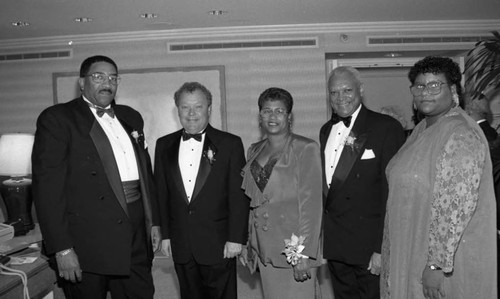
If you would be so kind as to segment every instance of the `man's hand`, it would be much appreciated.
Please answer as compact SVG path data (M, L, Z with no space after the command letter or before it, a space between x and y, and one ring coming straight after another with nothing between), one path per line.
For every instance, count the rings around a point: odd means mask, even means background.
M444 277L444 272L441 270L433 270L426 266L422 274L422 284L424 297L427 299L439 299L445 297L445 292L443 287Z
M230 242L229 241L225 243L224 250L224 258L233 258L240 254L242 250L242 244Z
M80 267L77 255L73 249L71 249L70 252L64 255L56 254L56 259L59 275L62 279L68 280L74 283L82 281L82 271Z
M158 252L156 251L160 250L160 244L162 239L160 227L158 226L153 226L151 229L151 236L152 246L153 252Z
M248 264L248 246L244 246L243 245L242 250L238 257L242 265L245 266Z
M170 239L166 239L161 241L161 250L163 254L167 257L170 257L171 255L171 248Z
M372 273L370 274L379 275L380 275L381 267L381 254L374 252L371 257L367 270L368 270Z
M307 258L300 258L298 262L294 267L293 265L293 271L294 279L299 282L301 282L306 281L306 280L311 278L311 274L310 270L309 259Z

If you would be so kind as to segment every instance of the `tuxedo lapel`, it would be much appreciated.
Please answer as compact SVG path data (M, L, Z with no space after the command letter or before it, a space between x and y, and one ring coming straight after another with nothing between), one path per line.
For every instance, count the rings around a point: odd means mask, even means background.
M126 201L118 168L113 152L111 145L104 131L97 121L94 119L92 127L89 133L90 137L91 137L99 155L102 164L111 187L122 208L123 208L128 217L128 213Z
M211 171L212 166L209 160L206 155L209 149L216 153L217 151L215 146L212 142L213 137L212 132L209 126L207 126L206 134L199 168L198 172L191 202L195 201L199 193L203 187Z
M332 121L329 121L324 129L324 130L321 131L320 136L320 147L321 161L323 161L322 165L323 189L323 194L324 198L326 198L328 194L329 190L326 178L325 165L325 150L327 141L331 131L333 125Z
M355 139L353 145L346 145L344 146L338 163L333 174L327 198L327 205L332 198L335 198L335 193L341 189L347 178L355 162L356 162L363 152L365 143L367 139L366 126L366 119L367 113L366 109L362 106L357 118L356 119L350 134L349 136L353 136Z

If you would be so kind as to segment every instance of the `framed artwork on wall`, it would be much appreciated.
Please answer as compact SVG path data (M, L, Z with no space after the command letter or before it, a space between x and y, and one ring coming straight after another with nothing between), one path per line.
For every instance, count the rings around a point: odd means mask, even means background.
M223 130L227 128L225 89L225 71L224 66L202 66L198 67L181 67L136 69L120 70L119 74L121 78L116 97L116 103L130 106L140 112L144 119L146 140L149 146L149 152L153 159L155 145L158 138L180 129L181 125L179 121L173 97L176 90L185 82L198 82L204 85L212 94L212 110L210 122L213 127ZM67 102L81 95L77 81L79 76L79 72L53 73L53 95L55 104Z

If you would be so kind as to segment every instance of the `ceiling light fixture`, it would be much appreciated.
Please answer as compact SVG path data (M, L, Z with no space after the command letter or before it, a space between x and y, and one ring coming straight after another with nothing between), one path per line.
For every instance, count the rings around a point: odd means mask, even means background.
M158 15L153 13L143 13L145 14L141 14L140 17L146 19L152 19L157 18Z
M73 20L76 22L83 23L92 22L93 20L92 18L84 17L78 17Z
M391 53L387 53L383 55L386 57L393 58L400 57L403 55L400 53L393 52Z
M228 11L220 10L213 10L206 12L211 15L216 16L224 15L228 14Z
M30 23L23 21L19 21L15 22L12 22L11 25L17 27L25 27L30 25Z

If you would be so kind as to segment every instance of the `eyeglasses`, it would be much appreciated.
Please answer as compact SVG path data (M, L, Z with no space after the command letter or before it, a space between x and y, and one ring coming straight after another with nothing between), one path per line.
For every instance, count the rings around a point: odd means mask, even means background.
M425 89L428 93L432 95L436 95L440 93L441 91L441 86L448 83L446 83L438 81L432 81L425 84L417 84L410 86L410 90L413 96L421 96Z
M92 81L95 83L100 84L105 82L107 78L109 80L110 84L114 85L118 85L119 82L121 78L119 76L115 75L107 75L103 73L99 72L98 72L85 76L87 77L91 77Z
M286 109L284 108L277 108L273 109L267 108L263 108L265 109L260 110L259 114L260 112L261 117L267 118L274 114L275 116L280 117L281 117L287 114L288 113Z
M329 92L330 96L333 98L337 98L339 97L341 93L345 96L351 97L354 93L354 89L350 88L344 88L346 89L338 90L333 90Z

